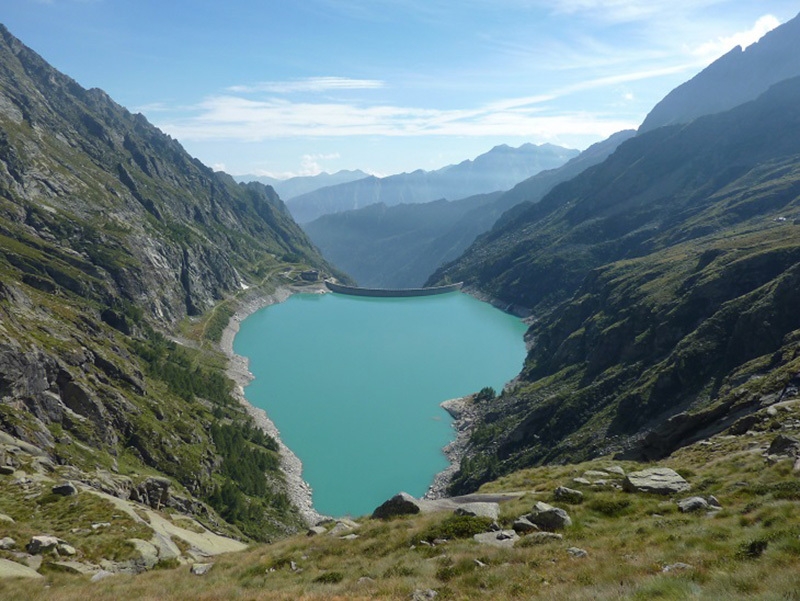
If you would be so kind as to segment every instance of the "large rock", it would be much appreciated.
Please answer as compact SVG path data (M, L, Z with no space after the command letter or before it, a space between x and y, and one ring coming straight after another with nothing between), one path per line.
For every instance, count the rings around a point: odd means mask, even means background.
M583 493L580 491L562 486L560 486L554 490L554 498L558 501L565 502L571 504L580 504L583 500Z
M686 513L709 509L709 503L703 497L693 496L677 502L678 507L681 512Z
M64 481L52 487L52 492L57 495L66 496L71 496L76 495L78 491L74 484L68 481Z
M400 492L374 510L372 517L378 519L386 519L397 516L406 515L414 515L420 513L421 509L420 504L414 497L404 492Z
M792 457L796 457L800 456L800 440L783 434L780 434L773 439L767 452L768 455L784 455Z
M512 530L502 530L498 532L489 532L476 534L472 537L476 542L493 546L502 547L513 547L519 538L518 534Z
M171 483L169 479L161 477L149 477L130 491L130 497L131 500L145 504L157 510L167 506L170 499L170 495L169 490Z
M497 521L499 517L499 504L491 502L472 502L459 505L455 512L458 515L464 515L480 517L487 517L495 521Z
M33 536L28 544L27 543L26 549L31 555L35 555L55 549L59 544L66 544L66 542L54 536L46 535L39 535L37 536Z
M34 570L28 567L9 560L0 558L0 579L9 578L32 578L39 579L44 577Z
M550 531L562 529L569 527L572 523L571 518L565 510L555 507L543 502L537 502L534 506L533 511L526 516L529 521L544 530Z
M690 489L690 484L674 470L664 467L657 467L629 473L625 478L623 482L623 489L629 492L640 492L669 495L683 492Z

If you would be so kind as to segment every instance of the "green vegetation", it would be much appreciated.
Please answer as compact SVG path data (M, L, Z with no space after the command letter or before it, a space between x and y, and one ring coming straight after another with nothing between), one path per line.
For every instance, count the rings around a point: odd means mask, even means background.
M700 432L708 435L792 388L799 372L800 288L800 116L793 107L800 102L800 80L788 80L755 102L679 127L658 129L625 141L607 161L557 188L538 203L521 208L476 242L461 259L439 271L428 283L461 280L508 304L529 309L535 317L528 335L534 343L514 390L476 406L479 416L452 492L470 492L482 483L519 468L556 461L579 461L612 452L639 459L663 458Z
M22 600L39 598L45 589L62 601L80 598L90 593L93 599L189 598L316 599L379 599L408 600L416 590L435 590L441 598L458 600L530 598L595 600L671 598L772 600L796 598L800 553L800 520L794 500L773 497L781 482L792 482L793 458L767 459L763 454L776 434L767 427L776 419L762 409L752 434L718 436L681 449L662 464L688 475L692 490L675 497L623 492L613 487L577 485L573 480L591 470L604 470L614 464L629 472L646 466L605 458L578 464L545 466L517 471L482 487L481 492L524 491L525 496L501 504L500 527L508 528L515 517L526 513L537 500L551 501L554 489L563 485L581 488L586 498L583 504L566 506L574 524L563 531L563 540L537 541L523 537L512 549L477 544L470 535L488 528L489 521L445 512L383 520L359 519L358 538L343 539L332 535L296 536L268 545L257 545L244 552L216 558L213 570L200 579L184 568L154 571L133 578L121 577L91 584L83 577L48 572L46 583L0 582L0 595ZM695 494L716 496L722 509L681 514L676 504L677 499ZM800 401L795 400L780 409L781 432L788 436L799 436ZM585 558L574 557L567 551L574 546L588 552Z

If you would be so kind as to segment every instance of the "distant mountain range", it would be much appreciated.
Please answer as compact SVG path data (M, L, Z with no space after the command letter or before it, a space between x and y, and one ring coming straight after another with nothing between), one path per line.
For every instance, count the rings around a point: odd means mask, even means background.
M482 233L488 230L503 213L517 204L537 202L558 183L568 180L592 165L602 162L621 143L636 133L628 129L592 146L560 167L543 171L520 183L507 192L478 195L460 200L398 205L387 207L383 202L355 210L325 215L303 226L308 235L327 259L349 274L363 286L376 287L420 287L430 274L441 265L456 258Z
M286 179L281 179L265 176L258 176L250 174L233 176L235 181L245 183L255 181L272 187L284 202L298 196L326 187L350 182L369 177L367 173L360 170L341 170L332 174L324 172L311 176L299 176Z
M453 200L491 192L507 190L519 182L544 170L558 167L577 155L579 151L548 144L541 145L525 144L517 148L500 145L472 160L468 160L433 171L420 170L381 178L372 176L352 182L327 187L293 198L286 203L298 223L307 223L323 215L361 208L373 204L382 203L388 206L421 203L442 199Z
M743 50L738 46L713 63L693 78L672 91L652 109L640 127L640 132L648 131L661 126L679 123L687 123L700 116L724 111L756 98L777 82L800 75L800 15L765 35L756 43Z

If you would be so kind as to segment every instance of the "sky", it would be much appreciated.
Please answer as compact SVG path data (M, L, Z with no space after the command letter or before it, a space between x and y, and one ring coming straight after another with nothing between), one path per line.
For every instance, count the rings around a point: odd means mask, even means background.
M350 169L385 175L422 169L431 170L472 158L499 144L551 143L581 150L619 130L638 127L651 108L672 89L737 45L746 46L798 13L797 0L229 0L1 0L0 20L14 35L84 87L99 87L132 112L139 112L207 165L235 174L268 175L281 178Z

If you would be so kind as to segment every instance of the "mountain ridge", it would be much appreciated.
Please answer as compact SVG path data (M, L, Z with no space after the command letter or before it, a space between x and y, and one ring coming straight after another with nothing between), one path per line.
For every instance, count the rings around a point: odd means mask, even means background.
M603 163L554 188L545 198L483 236L456 262L440 270L428 283L462 280L486 294L531 311L535 320L528 335L534 342L517 386L484 408L472 439L474 446L454 484L454 491L470 490L483 479L539 462L580 459L611 452L625 452L640 458L662 457L704 429L714 432L729 425L728 418L757 409L761 400L781 391L793 378L794 333L800 325L790 309L800 255L797 250L800 137L800 77L777 84L757 99L726 112L641 134L625 142ZM764 380L749 393L736 398L734 382L743 375ZM784 356L769 367L769 356Z
M287 205L298 223L307 223L322 215L360 208L380 201L388 206L428 202L442 198L452 200L507 189L526 178L544 169L559 166L576 155L578 151L546 144L540 146L526 144L516 149L503 145L498 146L472 160L468 160L430 172L419 169L413 172L394 175L383 178L372 176L351 183L328 187L294 198Z
M652 109L638 129L643 132L662 126L688 122L700 116L724 111L756 98L774 84L786 79L800 75L800 13L792 19L766 34L758 41L744 49L740 46L735 47L691 79L673 90Z

